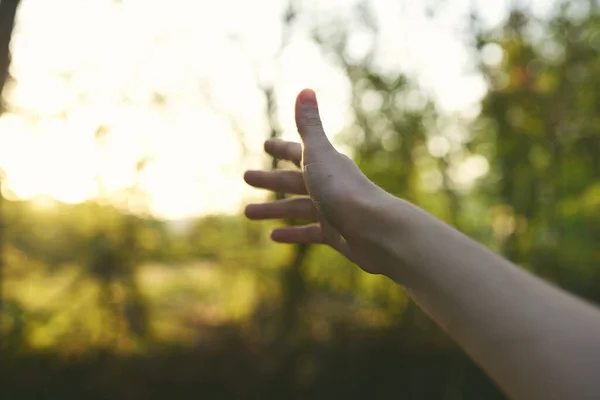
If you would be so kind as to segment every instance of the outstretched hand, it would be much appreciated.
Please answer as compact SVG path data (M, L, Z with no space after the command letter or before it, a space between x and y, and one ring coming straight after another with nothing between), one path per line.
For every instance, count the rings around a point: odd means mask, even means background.
M303 144L269 139L265 144L265 151L274 157L294 162L302 171L247 171L245 181L255 187L304 196L269 203L248 205L246 215L252 219L307 219L315 222L304 226L288 226L274 230L271 237L276 241L286 243L327 243L368 272L384 274L406 288L411 297L486 371L511 398L599 398L600 388L597 377L600 366L600 315L595 307L572 296L515 266L424 211L382 190L367 179L350 159L336 151L327 138L323 129L314 92L306 89L298 95L296 103L296 123Z
M247 205L245 213L247 217L254 220L275 219L301 219L314 222L303 226L288 226L275 229L272 233L272 240L283 243L327 244L342 254L368 272L377 273L377 269L370 266L353 239L357 229L361 228L360 216L355 212L358 204L377 187L366 178L352 160L335 150L324 132L320 117L315 93L309 89L305 89L296 98L295 117L302 144L280 140L266 140L264 147L266 152L277 159L288 160L300 167L301 171L284 170L264 171L247 171L244 176L245 181L252 186L273 191L306 196L289 198L268 203Z

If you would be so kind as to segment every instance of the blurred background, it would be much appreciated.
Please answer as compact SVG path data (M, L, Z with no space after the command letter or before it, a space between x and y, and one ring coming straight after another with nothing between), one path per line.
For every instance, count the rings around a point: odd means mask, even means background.
M600 302L600 15L597 0L420 0L302 0L221 0L217 2L174 0L1 0L0 5L0 81L4 100L0 118L1 300L0 390L6 399L320 398L503 399L494 384L390 280L365 274L325 247L276 245L269 241L270 228L287 222L248 222L241 213L244 204L276 196L246 187L241 177L246 168L290 168L263 155L262 143L268 136L296 140L292 108L296 93L307 86L316 89L326 130L339 149L350 155L371 179L387 190L418 205L536 274L592 301Z

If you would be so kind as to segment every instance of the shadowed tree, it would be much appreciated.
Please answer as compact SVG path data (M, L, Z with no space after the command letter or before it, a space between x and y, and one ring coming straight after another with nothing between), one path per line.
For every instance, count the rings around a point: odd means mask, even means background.
M289 260L281 271L280 285L281 289L281 302L278 321L274 321L276 328L276 339L275 344L276 352L280 353L285 367L280 369L273 379L275 386L280 387L291 385L296 374L299 351L295 345L294 339L301 330L298 325L302 318L302 311L308 289L303 270L310 248L309 244L295 244ZM266 114L270 130L269 139L278 139L281 135L281 129L277 119L276 99L274 90L270 83L262 86L267 108ZM281 43L275 58L277 60L281 54L286 48L290 40L292 28L298 16L294 0L287 4L283 18ZM271 168L274 170L280 167L278 159L272 158ZM274 200L281 200L285 198L285 193L274 193ZM287 220L285 224L292 225L297 221Z
M21 0L2 0L0 3L0 116L6 109L3 96L5 86L10 77L9 71L11 58L10 45L18 7ZM4 232L5 228L3 214L4 209L3 204L4 200L2 194L3 177L3 172L0 168L0 317L4 309L3 296L4 253Z

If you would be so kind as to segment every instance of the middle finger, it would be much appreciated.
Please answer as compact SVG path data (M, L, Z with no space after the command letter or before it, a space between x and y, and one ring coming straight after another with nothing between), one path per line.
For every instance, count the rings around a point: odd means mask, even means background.
M282 192L292 194L308 194L301 171L285 170L275 170L273 171L247 171L244 176L245 181L250 185L254 187L266 189L278 192Z

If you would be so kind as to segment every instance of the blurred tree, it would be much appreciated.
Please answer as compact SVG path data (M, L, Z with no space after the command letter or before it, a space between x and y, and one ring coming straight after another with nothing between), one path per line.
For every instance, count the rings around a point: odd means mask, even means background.
M10 303L15 335L21 337L34 330L55 349L88 349L116 342L115 336L143 336L150 316L136 276L143 261L157 261L171 273L177 273L176 264L196 257L208 268L189 268L213 278L202 288L182 273L187 285L153 291L153 322L163 323L181 336L150 337L158 350L139 357L97 361L92 354L78 363L51 354L45 358L32 350L5 370L20 383L9 386L19 395L49 388L72 397L76 382L81 393L99 393L100 398L160 398L177 393L203 393L223 398L256 397L304 397L385 398L400 394L412 398L502 398L486 377L389 281L363 274L327 249L277 246L263 238L274 223L249 223L236 216L211 216L195 220L188 234L173 235L162 222L99 204L59 205L51 212L40 212L24 202L6 202L4 216L11 229L5 232L7 265L20 285L10 285L23 301ZM356 23L319 30L315 37L348 78L352 116L341 138L362 170L384 189L417 204L530 269L594 301L600 301L600 255L597 244L600 239L600 98L593 88L600 83L600 66L596 57L600 44L600 22L596 2L562 2L550 16L538 19L525 10L513 10L509 19L494 29L483 29L475 12L469 29L479 70L489 86L478 116L471 119L442 113L412 78L397 71L385 73L378 63L377 25L365 2L356 7ZM372 32L374 45L361 60L348 56L350 38L357 30ZM279 137L282 131L276 118L276 86L263 84L270 137ZM244 301L240 309L251 310L246 319L228 320L213 318L225 308L224 296L228 302ZM59 294L35 302L28 298L24 286L38 292L49 286ZM165 341L193 335L194 349L165 347ZM86 279L49 273L72 264ZM299 11L291 7L284 15L286 39ZM465 183L464 171L484 173L489 164L488 175ZM109 317L96 318L98 303L109 309ZM93 306L85 302L87 291L100 299ZM131 200L141 195L134 184L128 192ZM166 274L162 271L151 278L163 285ZM232 275L244 284L231 289ZM93 336L99 332L113 335L109 339ZM189 308L182 321L181 304ZM158 314L156 304L169 304ZM100 387L123 396L107 395ZM271 168L286 168L273 160ZM108 129L99 128L99 139ZM256 297L260 306L252 311ZM166 314L168 321L156 321Z
M491 88L484 100L481 114L475 123L471 149L489 158L492 170L485 182L485 191L493 207L491 217L496 239L505 255L562 286L596 301L600 301L600 260L598 251L600 212L600 96L595 89L600 83L600 65L597 60L600 29L600 17L596 3L592 0L582 14L583 2L562 1L549 20L536 20L520 9L513 10L507 23L498 29L480 31L477 38L481 70Z
M10 45L18 8L21 0L2 0L0 3L0 116L5 110L3 95L4 88L10 77L9 71L11 58ZM2 192L3 179L4 179L2 170L0 168L0 326L4 315L3 290L4 260L4 244L5 240L4 235L5 225L3 215L3 204L4 200ZM0 340L2 333L0 332Z
M3 90L10 78L10 74L9 70L10 66L11 56L10 46L12 34L14 29L18 8L21 0L2 0L0 3L0 90ZM5 111L4 99L3 98L0 112Z
M87 249L88 258L87 263L90 275L96 280L100 287L98 302L99 306L107 311L107 317L115 348L121 347L120 343L124 342L138 341L143 344L149 339L150 331L148 308L138 285L137 272L144 259L142 237L144 220L149 214L147 196L140 187L141 174L152 160L151 155L140 158L135 164L134 180L130 186L126 188L122 194L125 203L121 205L121 212L116 226L102 226L92 236ZM110 131L105 127L101 126L97 129L95 137L100 149L104 149L104 142ZM108 194L100 176L97 180L101 199L107 200ZM160 101L156 100L154 105L162 108L167 100L161 97Z

